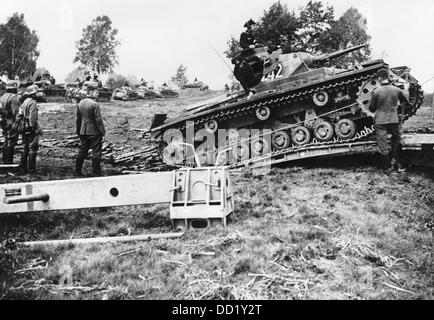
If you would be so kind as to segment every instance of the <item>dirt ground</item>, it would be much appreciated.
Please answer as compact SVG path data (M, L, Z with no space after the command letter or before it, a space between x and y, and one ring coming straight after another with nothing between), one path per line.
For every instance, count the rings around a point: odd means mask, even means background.
M417 168L405 174L388 176L376 169L371 154L330 161L319 161L272 169L267 176L254 176L248 172L234 172L232 178L235 194L235 211L227 228L206 229L189 232L179 239L119 244L68 246L56 248L16 248L13 241L57 239L167 232L171 231L168 206L162 205L79 210L19 215L1 215L0 222L0 299L339 299L434 299L434 247L433 238L434 216L434 174L426 170ZM128 102L114 102L102 105L102 111L108 134L106 140L116 145L127 145L132 148L144 146L141 133L132 129L147 129L155 112L175 114L184 106L221 93L186 93L176 99ZM0 183L71 178L77 148L42 148L38 160L39 174L31 177L0 173ZM73 135L75 130L75 106L69 105L45 104L40 107L40 120L45 132L43 138L61 140ZM428 97L424 107L404 125L405 131L427 130L434 125L430 122L432 97ZM104 163L105 175L120 174L119 168ZM86 163L85 174L90 172L90 164Z

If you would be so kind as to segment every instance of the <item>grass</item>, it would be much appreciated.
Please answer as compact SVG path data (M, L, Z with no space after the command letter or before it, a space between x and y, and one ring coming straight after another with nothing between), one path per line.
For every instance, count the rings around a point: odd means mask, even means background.
M17 274L9 273L2 280L7 284L2 289L3 298L54 299L131 299L139 297L146 299L398 299L433 299L433 197L423 192L434 187L433 181L425 175L387 176L369 167L353 170L334 168L305 169L297 167L285 169L273 169L270 175L257 177L244 173L234 176L236 210L226 230L215 229L192 232L177 240L164 240L132 244L114 244L79 246L56 249L20 249L12 253L16 261L15 271L26 267L26 263L42 257L46 263L43 268ZM163 231L170 228L165 208L155 207L134 216L134 210L122 213L112 209L104 214L93 212L63 223L59 216L52 224L58 226L58 239L70 235L66 225L73 225L86 236L85 230L90 226L100 235L112 230L132 228L136 234L150 229L148 216L154 214L154 230ZM75 290L57 286L66 270L72 270L71 281ZM56 235L39 229L41 233L52 239ZM402 181L408 181L404 188Z
M211 229L189 232L179 239L132 243L76 246L65 246L57 248L16 248L12 240L59 239L171 231L171 225L167 206L139 206L104 209L75 210L71 212L0 216L0 298L5 299L434 299L433 233L434 221L434 176L428 172L410 172L406 174L388 176L378 171L366 155L365 160L348 158L346 166L338 162L317 162L312 166L298 166L286 168L274 168L266 176L256 176L248 172L234 172L232 177L234 190L235 210L226 229ZM143 106L128 104L105 105L107 119L116 119L117 113L126 115L129 127L139 126L141 118L133 115ZM424 127L430 109L424 107L406 125L407 129ZM44 167L45 173L36 178L39 180L70 176L63 171L52 171ZM113 120L108 129L114 137L123 135L113 132L123 126ZM176 99L158 107L174 111ZM6 177L8 182L17 181L18 177Z

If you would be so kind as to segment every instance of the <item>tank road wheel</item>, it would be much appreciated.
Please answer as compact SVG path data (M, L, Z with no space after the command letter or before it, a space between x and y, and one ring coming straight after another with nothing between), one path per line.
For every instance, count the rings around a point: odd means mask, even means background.
M325 121L320 121L322 122L319 122L314 126L313 131L315 137L318 141L323 142L329 141L333 138L334 130L333 132L333 127L329 122Z
M252 140L251 147L252 156L260 156L265 154L271 151L269 147L268 141L266 139L259 137Z
M311 139L311 135L310 130L303 126L298 126L291 130L291 139L294 144L298 146L304 145L308 143L309 143L310 139Z
M236 145L231 149L232 155L232 156L236 162L247 160L249 157L249 147L247 144L243 143L240 143Z
M349 119L341 119L336 123L335 128L336 136L341 139L345 140L353 138L356 132L356 127L355 122Z
M275 150L282 150L288 148L290 145L290 138L287 132L283 131L279 131L275 133L274 134L272 138L272 145Z
M234 145L237 143L239 136L238 130L233 128L229 129L228 128L227 135L227 142L229 146Z
M256 115L259 120L264 121L268 119L270 117L271 113L270 109L267 107L261 107L256 110Z
M210 133L214 133L216 132L218 128L218 124L216 120L212 120L208 121L205 125L205 129Z
M329 97L328 93L324 91L322 91L315 93L313 96L313 102L318 106L322 106L326 105L329 99Z

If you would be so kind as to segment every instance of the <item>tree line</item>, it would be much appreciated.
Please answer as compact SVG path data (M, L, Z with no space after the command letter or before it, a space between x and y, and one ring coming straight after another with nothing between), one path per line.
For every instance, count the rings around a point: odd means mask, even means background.
M267 46L270 50L274 50L280 47L284 53L295 52L299 51L315 54L321 54L341 50L351 46L370 42L370 37L367 33L367 20L358 10L352 7L347 10L342 16L336 19L333 6L326 5L321 1L314 1L310 0L304 7L300 7L297 11L289 10L288 6L278 1L271 5L269 9L264 11L261 17L256 21L257 27L253 33L255 38L259 45ZM371 51L369 45L363 50L354 52L348 56L340 58L337 63L342 64L356 60L360 62L369 59ZM227 43L229 48L225 53L228 58L232 58L241 50L239 43L238 38L231 36Z
M349 46L364 43L369 43L370 37L366 31L366 20L355 7L348 9L339 19L335 19L334 9L320 1L309 1L306 6L300 8L296 11L291 11L286 4L282 4L280 0L271 5L257 21L257 27L254 35L258 43L273 49L280 47L284 53L298 51L302 51L319 54L343 49ZM107 15L97 16L88 26L82 30L82 38L76 42L76 52L73 62L80 65L65 77L67 82L73 82L77 78L82 79L88 70L97 74L112 74L112 82L117 83L122 76L113 74L113 70L119 63L116 50L121 44L118 38L118 29L114 28L112 21ZM10 78L30 79L37 71L37 60L40 54L38 48L39 38L35 30L31 30L25 22L23 14L14 13L4 24L0 24L0 74L7 72ZM343 63L353 60L366 60L371 55L369 46L363 51L357 51L348 56L340 58L339 62ZM173 82L180 86L187 84L186 66L180 65L172 78ZM238 40L233 35L227 42L228 48L225 53L228 58L232 58L240 49Z

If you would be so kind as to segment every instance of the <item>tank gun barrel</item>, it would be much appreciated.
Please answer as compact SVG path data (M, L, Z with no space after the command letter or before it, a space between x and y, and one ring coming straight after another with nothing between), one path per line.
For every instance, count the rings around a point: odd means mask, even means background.
M313 58L314 62L319 63L326 62L324 61L335 59L340 57L346 54L360 49L367 46L366 42L365 44L363 44L355 46L342 50L334 52L330 54L326 54L318 57Z

